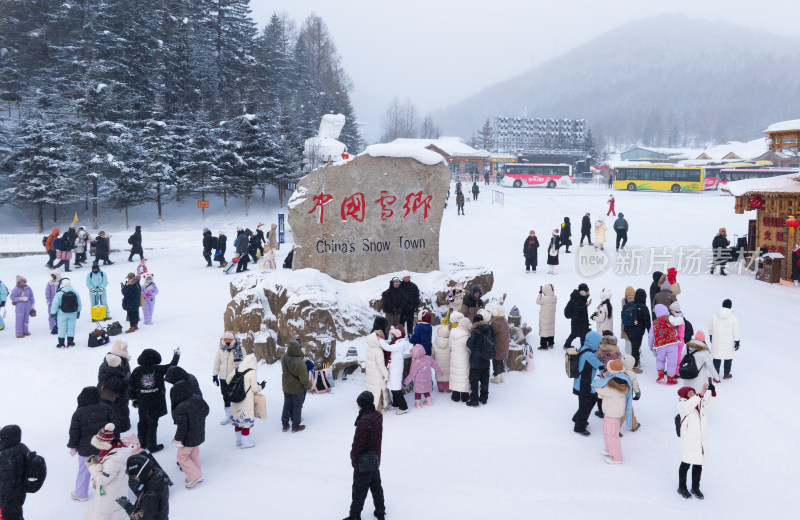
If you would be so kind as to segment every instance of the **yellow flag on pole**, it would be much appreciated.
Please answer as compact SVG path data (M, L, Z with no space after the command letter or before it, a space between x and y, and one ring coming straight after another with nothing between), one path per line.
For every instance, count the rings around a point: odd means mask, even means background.
M79 221L78 215L76 210L72 223L71 222L71 227L74 227L76 223Z

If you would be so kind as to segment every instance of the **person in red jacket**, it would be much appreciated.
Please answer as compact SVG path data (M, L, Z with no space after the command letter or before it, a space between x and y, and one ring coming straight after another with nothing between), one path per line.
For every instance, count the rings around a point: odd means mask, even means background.
M352 499L349 515L343 520L358 520L364 505L368 491L371 491L375 507L374 516L379 520L385 520L384 492L382 488L379 469L381 453L383 415L375 410L373 393L364 390L357 398L359 413L355 422L356 429L350 454L351 462L354 469L352 492ZM375 454L377 461L374 469L367 469L371 452Z
M611 194L609 200L608 199L609 209L607 215L612 215L616 216L615 207L615 199L613 195L614 194Z

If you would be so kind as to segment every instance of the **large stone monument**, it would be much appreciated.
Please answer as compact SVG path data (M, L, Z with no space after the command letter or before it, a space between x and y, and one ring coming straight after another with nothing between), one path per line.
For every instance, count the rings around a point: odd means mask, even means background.
M340 165L329 164L313 171L301 179L289 203L288 219L295 241L293 269L316 268L336 279L348 282L362 281L384 274L406 270L423 273L439 270L439 234L450 177L450 172L439 154L420 148L409 148L392 144L367 147L366 152Z

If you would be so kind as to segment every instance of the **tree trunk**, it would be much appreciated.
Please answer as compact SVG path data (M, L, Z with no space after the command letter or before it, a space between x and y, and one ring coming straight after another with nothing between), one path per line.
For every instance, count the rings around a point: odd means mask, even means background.
M129 229L129 224L128 211L128 207L126 204L125 209L125 215L126 229Z
M228 215L227 204L227 192L225 189L223 192L224 208L224 212L226 217Z
M98 209L97 205L98 189L97 178L93 176L92 185L92 226L94 230L98 229L98 220L97 211Z
M205 218L205 213L204 215L205 207L201 208L201 213L202 219L204 222ZM205 191L203 190L201 194L201 200L205 201Z
M57 208L56 204L53 204L53 222L57 222Z
M262 187L262 202L265 202L265 191L266 191L265 187Z
M283 207L284 191L284 186L283 184L279 184L278 188L278 192L280 204L281 209Z
M41 202L37 203L37 220L39 233L43 233L43 204L44 203Z
M156 203L157 201L158 217L158 223L161 224L162 222L162 201L161 188L159 185L157 188L157 198Z

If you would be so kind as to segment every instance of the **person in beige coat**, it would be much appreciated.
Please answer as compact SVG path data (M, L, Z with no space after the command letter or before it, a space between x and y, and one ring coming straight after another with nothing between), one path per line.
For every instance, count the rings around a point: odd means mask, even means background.
M469 336L472 323L469 318L464 317L460 319L457 327L450 332L449 342L450 348L450 381L451 399L456 402L468 402L470 389L469 376L470 365L469 361L470 355L467 345L467 340Z
M540 306L539 319L540 351L554 348L555 319L557 302L557 297L554 292L554 288L552 284L548 284L540 286L540 290L535 302Z
M386 365L383 351L380 344L380 339L385 339L383 330L375 330L367 336L366 341L367 345L366 356L366 390L372 393L374 398L375 409L382 413L389 404L384 398L384 394L388 389L389 374Z
M600 250L604 250L604 244L606 240L606 234L607 226L602 218L601 218L596 221L595 226L595 249L599 248Z
M437 327L436 335L433 346L432 356L443 372L442 376L437 377L437 388L439 392L449 392L450 370L450 356L451 354L449 341L450 329L449 323L445 321Z
M231 404L227 397L227 390L228 386L226 380L227 375L233 372L240 364L245 354L244 350L232 331L226 331L220 339L218 348L212 370L212 381L215 385L219 386L223 397L224 405L224 417L220 424L225 425L229 424L231 412Z
M266 382L258 383L257 376L258 363L255 354L252 353L245 356L239 366L230 373L226 379L226 383L230 385L233 378L237 371L241 373L248 371L244 376L244 387L246 391L246 396L243 401L231 403L231 420L235 427L236 439L236 445L243 449L254 447L255 445L250 438L250 429L255 425L255 410L254 395L264 388Z
M505 316L505 312L503 306L498 304L492 310L489 325L492 330L495 344L495 355L492 363L493 367L493 376L489 381L496 384L504 383L504 373L507 369L507 362L509 354L510 340L510 326Z

